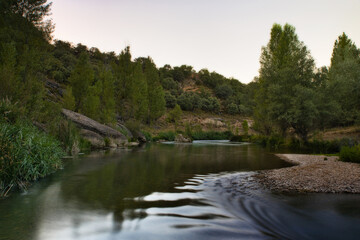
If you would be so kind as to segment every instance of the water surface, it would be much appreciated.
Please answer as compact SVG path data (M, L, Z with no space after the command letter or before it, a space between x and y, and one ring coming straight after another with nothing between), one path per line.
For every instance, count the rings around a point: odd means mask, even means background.
M151 144L130 150L117 150L113 152L95 152L85 157L67 161L65 169L36 183L25 193L13 193L11 197L0 201L0 239L34 239L39 240L60 239L233 239L357 239L360 234L360 199L358 195L331 194L275 195L260 186L253 178L255 171L289 166L290 165L256 145L244 144L234 144L223 141L201 141L191 144Z

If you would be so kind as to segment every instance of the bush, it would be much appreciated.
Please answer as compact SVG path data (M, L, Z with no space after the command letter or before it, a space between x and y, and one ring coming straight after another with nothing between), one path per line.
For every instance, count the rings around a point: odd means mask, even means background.
M341 148L340 155L340 160L346 162L351 162L360 163L360 144L352 147L345 146Z
M145 131L141 131L145 137L147 142L149 142L153 141L153 139L151 133Z
M168 132L163 132L157 133L159 134L152 139L155 141L159 140L174 141L175 139L175 132L171 131L166 131Z
M11 124L3 122L0 125L0 195L5 196L9 190L15 186L22 188L25 188L29 182L34 181L51 173L62 166L61 158L64 154L59 142L53 138L41 132L31 125L27 123L21 123Z
M166 107L169 108L174 108L176 104L176 100L177 101L175 96L168 92L165 92L164 99L165 97Z
M222 85L216 87L215 90L215 94L218 98L222 99L226 99L232 95L233 93L232 87L226 84L222 84Z
M195 131L191 132L191 137L194 140L230 140L232 136L232 133L229 131L220 132L214 131Z
M179 105L177 103L174 108L170 111L169 112L167 116L167 120L170 122L174 122L176 125L179 120L180 120L182 115L182 111Z

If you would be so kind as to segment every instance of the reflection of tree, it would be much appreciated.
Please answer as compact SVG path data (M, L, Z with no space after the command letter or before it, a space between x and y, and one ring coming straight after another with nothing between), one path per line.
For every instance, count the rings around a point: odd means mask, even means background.
M201 174L216 173L226 171L234 171L242 169L260 169L261 164L265 168L270 168L268 166L279 167L280 163L274 166L274 161L269 161L268 157L272 155L266 155L255 146L225 146L211 145L207 146L185 145L173 145L156 144L146 146L145 149L134 150L130 153L121 153L100 159L92 159L88 162L84 159L85 168L88 172L81 171L81 176L73 176L63 180L61 188L61 193L65 201L72 200L80 202L81 206L85 208L106 210L114 213L114 220L118 223L114 230L121 230L121 223L126 219L141 219L146 217L146 213L138 209L145 209L149 207L149 203L142 201L135 201L134 198L139 197L146 196L154 192L172 192L179 191L173 188L175 183L182 184L188 179L192 177L196 174ZM99 162L106 162L108 158L115 159L106 164L98 166ZM156 203L161 207L167 205L167 202ZM91 168L90 164L95 164L98 168ZM83 167L79 165L79 170ZM247 160L251 157L251 161Z

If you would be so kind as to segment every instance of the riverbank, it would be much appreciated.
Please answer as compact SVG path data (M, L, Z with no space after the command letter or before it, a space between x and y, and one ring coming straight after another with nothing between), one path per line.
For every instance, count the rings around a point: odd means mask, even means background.
M347 163L338 161L338 157L334 156L307 155L299 154L277 154L277 156L286 161L294 164L297 166L260 172L256 177L264 186L275 192L289 193L292 192L306 192L329 193L360 193L360 165L355 163Z

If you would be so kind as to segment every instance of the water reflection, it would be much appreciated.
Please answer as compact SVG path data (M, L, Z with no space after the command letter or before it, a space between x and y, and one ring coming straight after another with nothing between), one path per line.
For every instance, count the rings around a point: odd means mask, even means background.
M292 196L274 195L261 188L252 178L253 171L257 170L284 167L289 165L255 145L236 145L223 142L200 142L193 144L152 144L131 150L119 150L111 152L98 152L82 158L69 161L65 170L35 184L26 195L16 194L0 203L0 239L229 239L256 239L277 238L304 239L316 237L321 238L325 237L330 238L339 237L340 229L348 229L347 238L359 232L357 228L359 221L359 197L339 195L300 195ZM319 228L332 227L331 235L323 235ZM327 219L340 220L345 224L335 224Z

